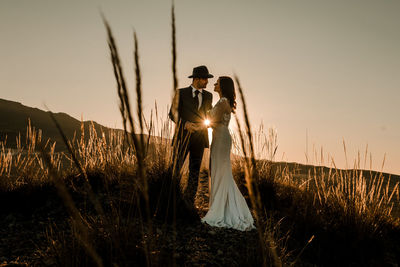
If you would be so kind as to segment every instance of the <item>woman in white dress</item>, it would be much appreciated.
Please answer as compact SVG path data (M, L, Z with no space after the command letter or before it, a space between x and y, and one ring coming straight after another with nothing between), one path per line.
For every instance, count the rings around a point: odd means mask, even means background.
M211 171L210 186L209 209L206 215L202 218L202 222L206 223L212 226L220 227L231 228L243 231L254 229L254 221L246 202L235 182L232 173L232 169L230 157L232 141L228 126L231 118L231 113L234 113L236 108L234 84L231 77L221 76L215 84L214 91L218 93L220 97L219 101L215 105L209 113L209 117L213 131L211 148L210 153L210 167Z

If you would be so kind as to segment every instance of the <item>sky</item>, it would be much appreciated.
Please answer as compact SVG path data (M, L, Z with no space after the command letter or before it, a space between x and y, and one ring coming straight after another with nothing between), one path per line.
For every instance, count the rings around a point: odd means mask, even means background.
M350 169L360 153L363 168L365 150L368 145L367 169L371 165L374 170L380 170L385 156L383 171L400 175L400 125L398 116L400 112L400 1L338 0L333 1L321 0L253 0L249 1L229 0L175 0L177 40L177 66L179 87L186 87L192 82L188 77L195 66L206 65L214 76L238 76L245 93L250 119L255 130L262 123L266 129L273 128L277 132L278 146L276 160L293 162L317 164L321 163L321 148L325 165L330 166L329 158L333 158L337 167ZM133 31L137 32L142 73L144 108L148 115L156 102L161 112L165 115L172 96L171 47L171 0L117 0L113 1L87 0L0 0L0 98L21 102L25 105L44 109L44 103L54 112L65 112L78 119L93 120L110 127L121 127L115 80L113 74L105 29L100 16L101 10L109 22L115 36L133 102L134 98ZM210 80L206 90L213 91L214 78ZM238 115L241 116L241 104L238 100ZM214 104L219 96L214 92ZM347 147L345 155L343 141Z

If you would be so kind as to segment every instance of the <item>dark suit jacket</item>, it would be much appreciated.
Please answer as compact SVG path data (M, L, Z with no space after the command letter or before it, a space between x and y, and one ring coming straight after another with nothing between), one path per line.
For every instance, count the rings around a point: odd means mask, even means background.
M189 87L178 89L171 107L169 114L170 119L174 121L177 125L174 136L174 144L177 141L182 141L188 138L190 143L201 146L205 147L209 147L208 133L207 128L193 133L188 137L189 132L183 128L186 122L203 123L206 118L207 111L212 108L212 93L209 92L203 89L202 92L202 103L200 109L197 108L193 95L191 85Z

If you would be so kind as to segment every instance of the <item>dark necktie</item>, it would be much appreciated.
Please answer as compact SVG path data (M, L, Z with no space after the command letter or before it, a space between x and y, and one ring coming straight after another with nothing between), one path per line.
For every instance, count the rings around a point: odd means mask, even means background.
M197 110L199 107L199 97L198 96L200 92L199 90L195 90L195 96L194 98L196 105Z

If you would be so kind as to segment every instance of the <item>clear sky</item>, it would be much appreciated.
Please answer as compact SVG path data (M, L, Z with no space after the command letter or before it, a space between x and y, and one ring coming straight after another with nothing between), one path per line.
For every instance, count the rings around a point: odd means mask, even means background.
M189 76L194 66L205 64L215 76L238 74L245 92L253 126L263 122L265 126L276 128L278 135L278 160L306 163L305 152L309 154L309 163L319 163L313 154L313 148L319 152L322 146L326 164L327 155L333 156L338 167L346 167L342 139L346 142L349 168L360 150L363 155L367 143L372 156L373 168L380 171L385 152L386 156L384 171L400 174L400 125L398 116L400 112L400 1L380 0L295 0L291 1L255 0L248 1L226 0L211 1L175 0L176 10L179 86L190 85ZM145 110L148 114L156 101L164 114L171 99L172 82L171 67L171 50L170 1L164 0L115 0L111 1L89 0L0 0L0 98L21 102L26 105L41 108L45 102L52 110L65 112L79 119L94 120L109 127L121 127L115 85L104 28L99 12L100 8L109 21L115 35L133 96L133 28L138 32L143 81ZM215 79L210 79L207 89L212 91ZM214 93L214 102L219 98Z

